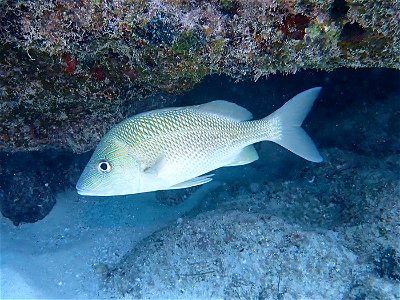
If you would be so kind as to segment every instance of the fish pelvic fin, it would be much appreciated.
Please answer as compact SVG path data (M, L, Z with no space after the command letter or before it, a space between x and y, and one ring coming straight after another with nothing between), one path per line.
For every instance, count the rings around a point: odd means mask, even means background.
M308 135L301 127L304 120L311 109L315 100L318 96L321 90L321 87L315 87L302 92L297 95L287 102L280 108L270 115L261 120L268 127L266 140L272 141L278 144L299 156L307 160L314 162L322 162L323 159L311 138Z
M172 186L168 188L167 189L167 190L174 189L179 189L192 187L204 184L209 182L212 181L212 176L214 176L214 174L210 174L206 175L197 177L191 179Z

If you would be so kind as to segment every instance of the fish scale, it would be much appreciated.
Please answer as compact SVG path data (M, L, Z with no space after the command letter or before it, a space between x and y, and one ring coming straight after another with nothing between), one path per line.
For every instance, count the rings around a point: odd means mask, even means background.
M168 112L162 112L154 116L141 117L131 121L130 126L140 132L133 140L128 130L120 138L131 146L141 164L150 165L156 161L160 155L166 155L168 163L174 165L175 172L180 174L179 180L185 180L188 174L201 175L210 167L217 168L222 166L229 162L230 154L239 152L243 147L260 140L259 126L267 126L256 121L242 123L213 114L199 113L193 109L181 110L175 115Z
M215 148L216 139L210 139L214 135L206 134L214 131L221 139L216 141L225 140L231 144L232 137L226 134L235 129L239 123L204 114L200 114L189 109L184 111L180 111L176 116L169 113L161 113L156 117L149 116L148 119L140 118L136 120L131 120L129 125L134 129L130 131L124 131L116 136L131 146L134 151L140 152L141 147L151 151L153 155L158 156L160 151L168 151L171 157L176 156L181 157L182 151L190 152L196 150L199 145L204 151ZM152 129L157 127L157 131ZM208 145L208 148L204 147Z

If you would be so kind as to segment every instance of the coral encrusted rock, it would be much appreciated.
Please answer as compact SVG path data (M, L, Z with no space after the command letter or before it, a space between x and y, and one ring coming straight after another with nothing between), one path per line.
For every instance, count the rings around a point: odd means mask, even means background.
M152 235L130 252L114 267L109 270L108 287L118 296L123 295L134 298L147 299L161 298L176 299L198 298L231 299L294 299L299 298L322 299L342 299L352 288L352 278L359 271L354 268L357 256L341 245L335 233L328 231L319 233L304 231L300 226L287 224L281 219L267 215L234 211L228 212L212 211L181 222Z
M10 151L50 148L65 149L82 152L93 148L102 134L114 124L129 115L156 107L162 107L173 102L173 98L154 98L154 102L147 99L162 92L177 93L190 88L208 74L222 73L238 79L259 77L278 72L290 73L309 68L329 70L339 67L385 67L399 69L400 2L396 0L381 1L365 0L270 0L210 0L206 1L162 0L145 1L139 0L100 1L96 0L51 0L27 1L5 0L0 2L0 138L0 149Z

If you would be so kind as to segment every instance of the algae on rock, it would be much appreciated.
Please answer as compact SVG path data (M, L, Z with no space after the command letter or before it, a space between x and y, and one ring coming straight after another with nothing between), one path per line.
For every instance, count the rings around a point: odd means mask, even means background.
M289 73L308 68L329 70L339 67L379 67L400 68L400 54L399 45L400 27L399 20L400 2L396 0L380 2L369 0L336 0L332 1L304 0L246 1L242 0L174 1L170 0L74 1L49 0L29 1L6 0L0 3L0 118L0 149L10 151L50 148L65 149L81 152L92 148L107 129L127 115L167 104L164 100L148 103L144 97L163 92L175 94L191 88L208 74L221 73L239 79L251 77L255 79L278 72Z

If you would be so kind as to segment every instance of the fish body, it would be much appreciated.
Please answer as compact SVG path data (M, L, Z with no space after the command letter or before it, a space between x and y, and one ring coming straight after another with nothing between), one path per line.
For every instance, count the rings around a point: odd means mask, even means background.
M313 142L300 126L313 104L321 88L313 88L297 95L275 112L263 119L253 120L250 112L236 104L221 100L195 106L161 109L140 114L119 123L106 134L100 142L77 183L78 194L104 196L133 194L161 190L184 188L203 184L212 180L211 176L205 174L221 167L242 165L250 163L258 159L258 155L252 144L262 141L273 141L308 160L316 162L323 161Z

